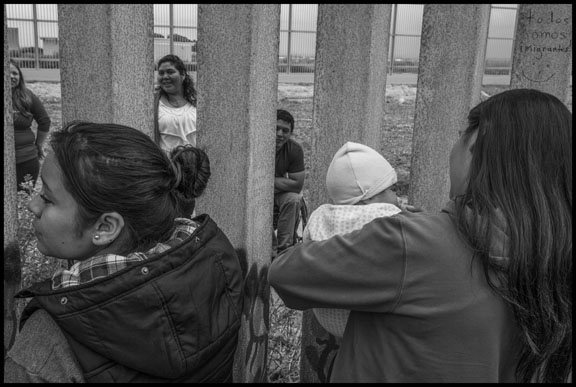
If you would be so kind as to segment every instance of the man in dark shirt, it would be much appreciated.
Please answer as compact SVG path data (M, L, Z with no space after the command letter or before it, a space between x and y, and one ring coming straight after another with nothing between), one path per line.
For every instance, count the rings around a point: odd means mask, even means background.
M295 225L299 211L305 174L303 149L297 142L291 139L294 128L294 118L288 111L279 109L277 113L276 140L275 176L274 185L274 205L279 208L279 215L277 225L277 236L273 236L273 255L289 247L294 243L293 236Z

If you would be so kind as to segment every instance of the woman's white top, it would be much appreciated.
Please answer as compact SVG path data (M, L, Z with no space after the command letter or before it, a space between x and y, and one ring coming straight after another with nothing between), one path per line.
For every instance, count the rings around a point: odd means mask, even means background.
M160 138L160 145L163 150L168 152L176 146L190 144L196 147L196 108L189 103L181 107L177 108L165 104L160 99L158 115Z

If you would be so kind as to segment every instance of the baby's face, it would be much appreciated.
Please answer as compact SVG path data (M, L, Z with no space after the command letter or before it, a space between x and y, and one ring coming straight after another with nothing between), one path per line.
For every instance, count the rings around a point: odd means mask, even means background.
M392 204L400 208L400 204L397 196L393 189L395 188L393 186L383 191L368 199L362 201L357 204L361 204L384 203Z

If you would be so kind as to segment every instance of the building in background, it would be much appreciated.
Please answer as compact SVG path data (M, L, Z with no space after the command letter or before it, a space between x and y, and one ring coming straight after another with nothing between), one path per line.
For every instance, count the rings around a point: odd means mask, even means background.
M55 57L55 58L59 57L59 51L58 38L50 37L41 37L42 45L42 55L45 57Z
M19 34L18 28L14 27L8 27L7 29L7 33L9 49L10 52L16 52L20 50L19 39L18 32Z
M180 57L185 64L189 66L188 71L196 71L196 41L186 40L178 40L177 35L175 35L171 43L170 35L166 38L156 37L154 39L154 60L156 64L160 58L171 53Z

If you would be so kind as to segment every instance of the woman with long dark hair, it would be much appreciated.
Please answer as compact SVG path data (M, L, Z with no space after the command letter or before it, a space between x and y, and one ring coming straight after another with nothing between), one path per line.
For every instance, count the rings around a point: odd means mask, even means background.
M10 59L10 74L12 93L13 120L14 128L17 181L17 187L19 191L24 189L20 184L25 182L25 176L29 175L34 185L39 174L40 164L40 159L44 158L43 146L49 132L51 121L42 103L36 95L27 88L21 69L15 61ZM37 131L35 136L32 130L32 124L34 120L37 124Z
M188 73L182 60L177 55L166 55L159 60L157 68L158 73L157 78L158 87L154 101L154 120L155 124L154 137L155 141L167 152L176 146L190 144L196 146L196 119L197 93L192 79Z
M288 307L302 310L312 308L338 308L351 310L339 351L334 360L330 381L340 382L566 382L572 378L572 114L562 102L550 94L530 89L516 89L499 93L470 110L468 127L462 129L450 155L450 201L440 213L408 212L376 219L360 230L324 241L299 244L279 256L270 266L269 281Z
M28 208L34 215L33 227L39 251L45 255L74 262L70 269L60 269L51 277L21 291L16 297L31 299L22 313L19 335L4 360L4 382L230 382L242 311L242 273L239 260L229 240L206 213L190 219L196 200L204 191L211 173L209 159L202 150L190 145L175 147L168 156L146 135L135 129L121 125L75 122L54 133L50 141L51 148L42 167L42 191L29 202Z

